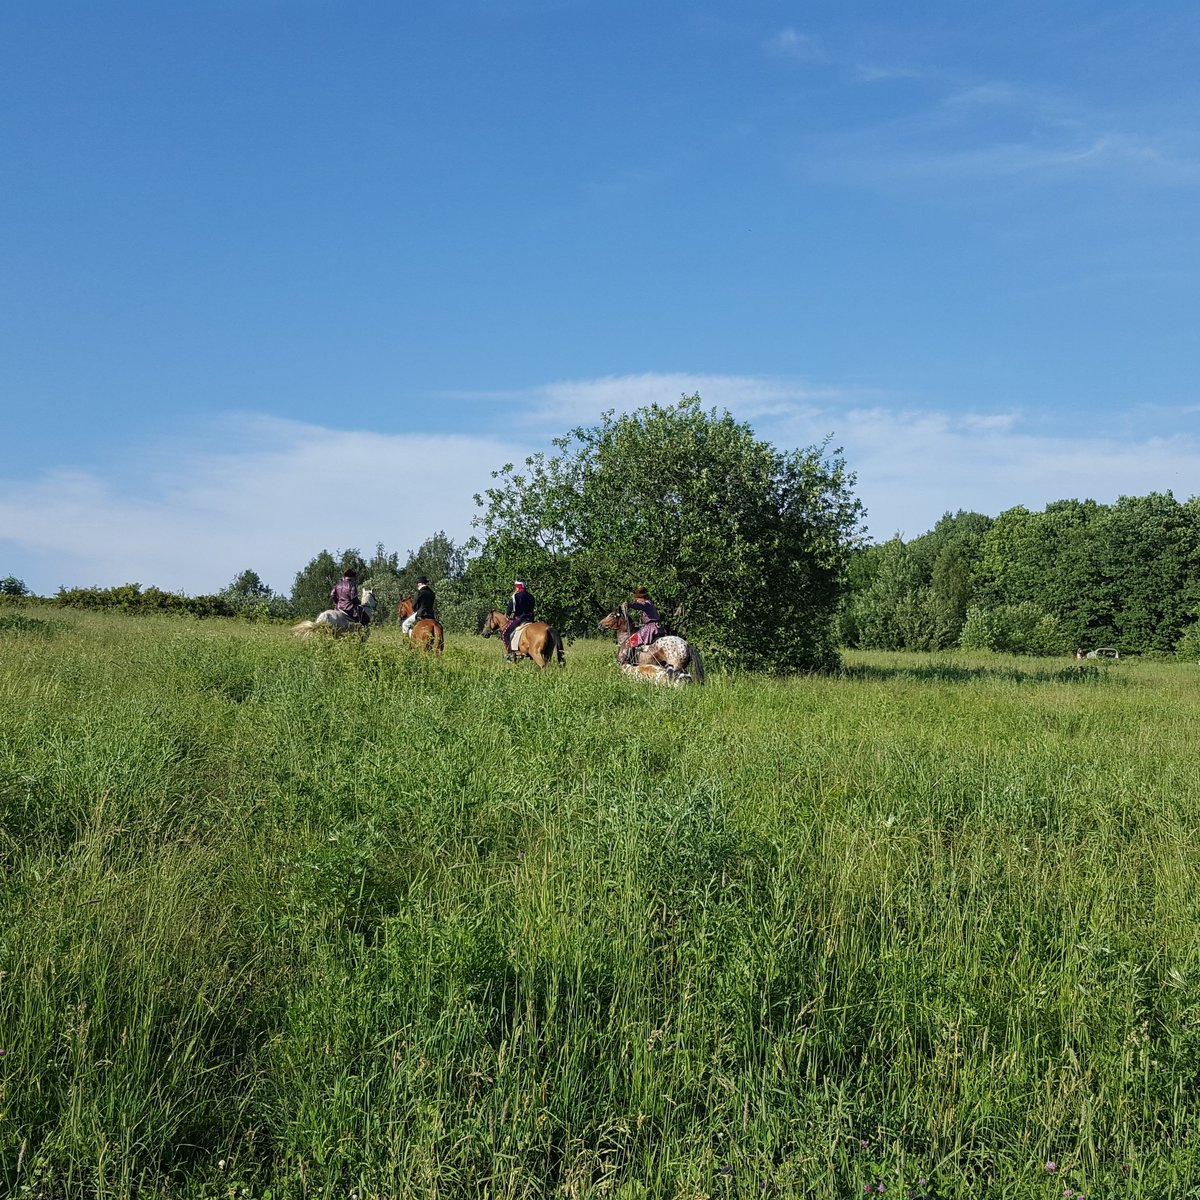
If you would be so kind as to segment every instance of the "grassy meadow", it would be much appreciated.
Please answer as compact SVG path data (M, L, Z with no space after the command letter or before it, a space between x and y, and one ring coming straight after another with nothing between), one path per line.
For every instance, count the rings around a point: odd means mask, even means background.
M294 641L286 629L13 606L0 614L0 1196L47 1197L385 1198L658 1197L1174 1197L1200 1194L1200 669L1182 664L849 653L842 675L785 680L716 675L704 689L656 689L615 676L610 643L574 643L564 671L504 667L496 641L450 637L442 661L419 657L383 628L367 642Z

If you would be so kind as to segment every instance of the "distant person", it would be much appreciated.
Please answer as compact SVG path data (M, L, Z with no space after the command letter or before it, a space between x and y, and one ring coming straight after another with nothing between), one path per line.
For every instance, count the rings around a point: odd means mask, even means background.
M650 598L648 590L643 586L639 586L633 591L631 599L626 603L626 608L641 613L641 623L638 629L631 631L626 640L626 663L636 663L639 647L645 647L651 644L658 635L660 618L657 608Z
M1085 658L1085 651L1081 648L1077 648L1074 656L1076 660L1081 660Z
M330 591L330 600L336 610L346 613L350 618L365 626L369 624L370 616L359 602L358 596L357 573L353 568L346 568L342 577Z
M511 648L511 637L519 626L532 620L534 615L535 602L522 579L515 579L514 584L514 591L506 606L505 616L509 619L501 634L505 650L505 661L511 661L515 657Z
M417 588L412 602L414 611L400 624L405 635L410 635L414 626L418 621L427 619L436 621L435 612L436 595L430 587L426 576L421 575L417 580Z

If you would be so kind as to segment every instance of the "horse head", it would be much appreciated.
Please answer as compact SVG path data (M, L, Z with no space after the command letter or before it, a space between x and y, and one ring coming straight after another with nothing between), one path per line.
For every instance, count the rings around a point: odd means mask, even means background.
M397 605L397 617L400 621L413 614L413 602L411 597L405 596L400 598Z
M369 614L373 614L376 604L376 599L373 589L369 587L364 587L361 592L361 603L363 607Z
M492 633L503 629L506 623L506 619L503 614L493 609L485 618L480 631L484 638L489 638Z
M629 624L627 616L620 608L611 612L598 623L600 631L622 634L628 632Z

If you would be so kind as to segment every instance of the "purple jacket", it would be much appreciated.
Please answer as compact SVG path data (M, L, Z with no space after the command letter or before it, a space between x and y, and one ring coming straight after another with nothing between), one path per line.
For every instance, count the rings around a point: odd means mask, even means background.
M642 622L637 632L639 645L645 645L654 640L658 635L659 613L653 601L640 601L632 600L627 603L628 609L642 612Z
M343 578L335 584L330 594L330 598L336 609L353 615L358 608L357 585L353 579Z

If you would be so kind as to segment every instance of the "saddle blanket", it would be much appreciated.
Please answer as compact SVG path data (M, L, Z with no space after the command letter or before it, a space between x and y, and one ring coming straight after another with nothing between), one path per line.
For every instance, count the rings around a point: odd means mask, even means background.
M510 637L510 648L513 653L528 653L522 649L522 643L525 635L529 628L530 623L527 622L520 625L515 629Z

